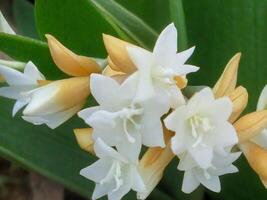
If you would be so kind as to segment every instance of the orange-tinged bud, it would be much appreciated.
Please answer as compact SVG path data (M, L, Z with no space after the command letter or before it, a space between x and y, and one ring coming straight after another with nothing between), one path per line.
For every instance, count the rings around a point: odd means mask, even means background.
M261 133L262 130L267 127L267 110L263 110L265 111L259 111L251 113L248 114L242 117L234 123L234 126L238 134L239 142L240 143L242 143L251 139Z
M239 145L244 154L250 165L253 169L260 177L262 181L266 188L267 174L267 150L252 142L246 142L244 143Z
M176 82L177 87L181 89L185 88L187 85L188 79L187 81L186 77L180 76L176 76L174 79Z
M134 45L114 37L109 35L103 34L103 38L104 44L109 56L108 61L108 63L112 69L116 71L120 71L128 74L132 73L137 70L134 64L131 60L128 54L126 47L129 46L134 46Z
M239 62L241 57L241 53L237 53L227 64L223 73L215 85L213 89L214 94L216 98L227 96L235 90L237 79L238 70Z
M92 73L100 73L101 69L97 62L88 57L82 56L77 55L68 49L64 46L54 37L52 35L46 34L46 36L51 55L55 63L61 71L71 76L88 76Z
M79 144L80 148L84 150L93 154L94 154L94 142L92 138L92 134L93 130L92 128L84 128L80 129L74 129L74 133L78 144Z
M170 162L174 157L175 156L172 152L171 147L171 142L170 140L173 135L173 133L165 129L164 131L166 147L164 148L157 147L151 148L148 149L140 161L139 166L140 172L142 176L144 183L146 186L146 191L137 194L139 199L146 199L146 198L153 190L160 181L163 175L163 173L165 169Z
M229 121L233 123L240 115L243 112L247 105L248 101L248 93L245 87L239 86L229 95L229 97L231 100L233 104L233 111L230 117Z

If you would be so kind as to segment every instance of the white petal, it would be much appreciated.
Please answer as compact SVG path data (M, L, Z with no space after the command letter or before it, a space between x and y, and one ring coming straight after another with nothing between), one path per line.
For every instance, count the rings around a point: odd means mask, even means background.
M161 123L160 116L159 116L156 120L154 116L151 116L150 118L147 115L146 117L142 122L143 126L140 131L142 135L142 142L145 146L152 147L160 147L164 148L165 146L164 138L163 133L163 128ZM153 114L152 112L151 114Z
M0 65L0 75L2 75L5 79L6 82L10 85L35 85L38 83L34 80L33 80L27 76L20 72L14 69L7 67L3 65Z
M130 167L124 167L126 168L122 168L122 173L123 183L117 191L113 192L108 194L108 199L111 200L121 200L123 196L125 196L131 189L133 182L133 177L130 169L127 169Z
M133 163L137 163L139 159L139 156L141 151L142 145L141 140L141 136L138 134L132 134L132 135L135 140L135 142L133 143L128 142L130 141L124 140L124 141L122 140L116 144L116 147L119 153L125 158Z
M177 156L185 151L187 147L186 148L186 143L185 136L183 132L177 132L171 139L171 146L173 153L177 155Z
M119 85L116 80L113 79L109 77L98 74L92 74L90 78L90 84L91 92L94 97L99 104L107 108L112 108L113 104L117 103L116 102L117 97L119 94Z
M214 174L218 176L221 176L227 174L237 173L239 171L238 168L233 165L229 165L231 166L227 166L227 167L215 170L214 169L213 175ZM209 170L212 171L213 171L213 170Z
M210 119L212 119L218 121L227 121L231 115L232 113L233 105L231 101L228 97L222 97L224 98L217 99L211 104L206 107L205 110L206 115L208 115Z
M78 116L84 120L85 121L87 121L89 117L91 117L92 114L100 109L100 106L93 106L95 107L91 107L81 110L82 111L78 112Z
M53 82L49 84L32 91L33 92L29 92L29 96L33 96L32 97L30 102L23 112L24 115L34 115L43 114L41 115L54 113L63 109L65 109L61 107L65 105L59 105L55 100L59 90L60 90L60 86L57 82ZM28 96L28 95L25 94L25 96Z
M184 104L185 104L185 99L181 91L177 86L173 86L172 88L171 86L169 90L168 90L170 97L170 101L169 103L170 107L174 109Z
M191 169L196 166L196 163L192 157L189 153L184 153L179 156L180 159L179 164L177 168L182 171L186 171Z
M212 147L208 146L197 145L199 146L195 147L191 147L189 150L189 151L191 155L199 166L204 169L206 169L210 167L211 166L211 162L213 157L213 151Z
M189 171L185 171L182 185L182 190L183 192L188 194L194 191L200 184L200 182L196 179L194 175L191 171L192 170L187 170Z
M37 125L46 124L49 128L54 129L61 125L62 124L73 116L81 109L82 105L77 105L79 106L76 106L67 110L60 112L51 113L46 115L25 115L21 117L24 119L24 120L34 124L35 125Z
M28 104L29 100L25 99L20 99L22 100L17 100L14 105L12 112L12 116L14 117L18 111L22 108L27 104Z
M30 79L35 80L44 80L45 78L44 76L32 62L31 61L27 63L24 70L24 74L27 75Z
M7 34L11 34L15 35L16 34L9 24L8 23L4 17L1 11L0 12L0 32L7 33Z
M259 98L257 106L257 111L266 109L267 107L267 84L262 91Z
M223 147L230 146L234 145L238 143L238 139L236 131L234 127L229 122L225 121L220 121L222 122L216 122L216 125L214 122L214 130L212 130L211 135L206 137L206 138L208 142L206 143L212 144L218 147Z
M206 113L207 109L206 108L211 105L212 105L215 99L214 100L214 95L211 89L212 88L207 87L198 92L193 95L188 102L188 105L187 105L190 110L188 110L192 113L197 113L201 111L204 113Z
M214 192L220 192L221 188L220 181L218 176L212 176L208 179L204 177L203 173L194 172L194 173L197 178L201 183L202 184L207 188Z
M96 184L92 197L92 200L95 200L100 198L104 196L109 193L110 188L105 186L105 185Z
M184 64L190 57L193 53L195 49L195 47L192 47L188 49L178 53L174 56L173 57L172 62L171 60L170 67L172 67L174 69L175 69L183 65L184 65Z
M147 99L153 96L154 92L153 83L152 81L151 68L153 64L153 59L152 54L144 49L136 47L127 47L128 53L132 60L135 64L138 69L138 71L134 73L138 73L139 78L138 82L136 98L136 101L142 101Z
M230 165L239 158L242 153L243 152L234 152L236 153L231 153L226 156L222 157L223 156L216 156L215 154L213 161L213 165L220 167L218 168L223 168L228 166Z
M23 95L21 93L29 91L34 89L36 87L34 86L10 86L6 87L1 87L0 90L0 96L1 96L12 99L18 99L23 98Z
M84 176L84 177L97 183L98 183L103 179L105 178L108 172L109 171L112 164L112 160L108 159L99 159L91 165L85 168L80 171L80 175Z
M109 157L114 159L117 160L124 162L127 162L116 150L111 147L107 146L107 144L105 144L103 140L99 138L100 139L97 139L95 143L94 148L96 155L100 158L104 158Z
M145 187L144 182L137 168L138 167L132 167L132 171L133 179L134 179L133 182L132 189L137 192L143 192L145 191Z
M194 65L183 64L185 65L180 65L182 66L175 68L177 69L174 69L176 75L179 76L184 76L190 73L195 72L199 70L199 67L193 66Z
M164 65L171 61L167 59L171 56L176 54L177 50L177 31L174 24L172 23L169 25L162 31L157 40L155 46L153 50L154 57Z
M179 130L182 126L187 118L186 115L187 110L187 106L183 105L176 109L165 118L164 121L165 126L170 130L175 131Z

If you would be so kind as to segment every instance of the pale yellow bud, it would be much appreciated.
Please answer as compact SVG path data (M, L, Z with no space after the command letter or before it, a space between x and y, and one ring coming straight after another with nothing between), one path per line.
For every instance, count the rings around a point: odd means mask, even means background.
M164 148L157 147L151 148L148 149L140 161L139 166L140 172L142 176L144 183L146 186L146 191L141 193L137 194L139 199L146 199L146 198L153 190L160 181L163 175L163 173L165 169L170 162L174 157L175 156L172 152L171 147L171 142L170 140L173 135L173 133L165 129L164 131L165 135L165 139L166 147Z
M94 142L92 138L92 134L93 130L92 128L84 128L80 129L74 129L74 133L78 144L79 144L80 148L84 150L93 154L94 154Z
M134 64L131 60L128 54L126 47L129 46L134 46L134 45L114 37L109 35L103 34L103 38L104 44L109 56L108 61L109 66L114 70L116 71L120 71L128 74L132 73L137 70Z
M267 127L267 110L262 110L264 111L259 111L251 113L248 114L242 117L234 123L234 126L238 134L239 142L240 143L242 143L251 139L261 133L262 130Z
M247 105L248 101L248 93L245 87L240 86L236 88L229 96L233 104L233 110L231 115L229 121L233 123L240 115L243 112Z
M227 64L223 73L215 85L213 89L214 94L216 98L227 96L235 90L237 79L238 70L239 62L241 57L241 53L237 53Z
M239 145L250 165L253 169L259 176L263 183L266 188L267 188L267 150L256 144L252 142L246 142L244 143Z
M101 69L97 62L92 59L88 57L82 56L77 55L68 49L64 46L54 37L52 35L46 34L46 36L51 55L55 63L61 71L71 76L88 76L92 73L100 73Z

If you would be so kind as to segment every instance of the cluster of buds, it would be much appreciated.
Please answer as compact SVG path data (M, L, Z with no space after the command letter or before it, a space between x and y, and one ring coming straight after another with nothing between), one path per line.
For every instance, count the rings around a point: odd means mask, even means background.
M45 124L52 128L56 128L77 113L90 127L74 130L78 144L82 149L95 155L98 159L95 163L81 170L80 174L96 183L92 199L97 199L107 194L109 200L119 200L131 190L137 191L137 199L146 199L160 181L167 166L173 159L179 159L178 170L185 171L181 190L186 193L192 193L200 184L215 192L220 192L221 188L219 177L225 174L235 173L239 171L233 164L243 152L250 165L259 176L263 184L267 187L267 128L267 86L263 91L259 99L257 111L239 117L248 104L248 94L245 88L237 85L238 68L241 54L236 54L228 63L224 71L214 87L187 86L187 74L199 71L198 67L186 63L194 51L194 47L184 51L177 53L177 31L174 24L170 24L159 35L152 52L109 35L103 35L104 44L108 53L107 64L102 65L92 58L77 55L62 45L57 39L50 35L46 35L51 55L57 67L71 78L56 81L46 80L31 61L25 63L1 61L0 74L8 85L0 89L0 95L9 98L16 100L13 110L13 115L23 108L23 119L36 125ZM81 110L90 94L94 97L99 105ZM19 66L25 69L22 73L15 66ZM141 153L142 147L146 149L145 153ZM190 95L186 95L188 90L192 91ZM4 30L10 30L7 26Z

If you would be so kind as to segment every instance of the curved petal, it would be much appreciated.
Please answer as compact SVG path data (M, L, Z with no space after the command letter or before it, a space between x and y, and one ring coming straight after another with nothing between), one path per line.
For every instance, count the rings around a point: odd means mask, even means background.
M188 194L194 191L200 184L200 183L196 178L193 173L189 170L190 171L185 171L182 185L182 190L183 192Z
M211 165L212 160L213 156L213 150L211 146L206 146L198 145L197 147L193 147L189 149L189 152L196 162L201 168L206 169L210 167Z
M266 84L262 91L259 98L257 106L257 111L266 109L267 107L267 86Z
M209 179L205 177L204 176L202 173L194 172L195 175L200 182L202 184L207 188L214 192L220 192L221 190L221 186L220 181L218 176L211 176Z
M165 65L170 62L169 58L171 57L169 56L175 55L177 51L177 31L175 27L174 23L172 23L169 25L162 31L157 40L153 50L153 54L155 58L161 64L163 64L163 66L167 66Z
M26 105L28 104L29 100L25 99L21 100L17 100L15 104L14 105L12 112L12 116L14 117L18 111Z
M38 69L30 60L26 65L24 69L24 74L30 78L30 79L35 80L45 80L45 77L44 76Z
M119 88L120 86L117 81L109 77L98 74L92 74L90 77L90 84L91 92L94 97L99 104L107 108L112 108L118 98L117 97L119 93Z

